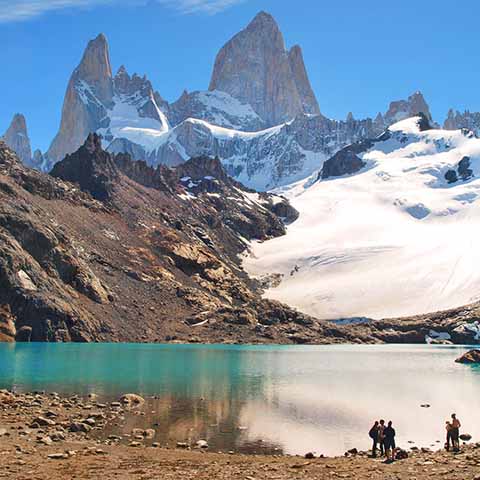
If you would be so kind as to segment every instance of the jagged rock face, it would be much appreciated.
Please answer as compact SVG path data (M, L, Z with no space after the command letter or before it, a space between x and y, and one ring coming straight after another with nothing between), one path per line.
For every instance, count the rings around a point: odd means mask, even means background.
M44 170L49 170L54 164L79 148L90 132L98 132L102 134L106 142L111 142L118 136L122 137L127 122L131 126L143 122L142 126L164 130L168 129L168 123L157 102L163 102L159 94L154 91L149 81L136 75L130 76L122 66L116 76L112 76L108 45L104 35L100 34L97 38L89 42L79 66L74 71L68 85L63 106L60 128L46 155L48 161L44 163Z
M218 90L226 92L243 103L250 104L258 115L265 121L268 126L278 125L293 118L297 115L305 112L301 96L295 80L304 81L298 55L292 54L296 76L292 71L288 52L286 51L283 37L273 17L265 12L260 12L247 27L236 35L221 49L216 58L209 90ZM309 99L305 94L309 89L309 85L301 85L301 90L304 95L303 100ZM309 106L309 110L315 110L314 106Z
M228 131L224 132L212 127L208 123L192 119L183 122L168 133L169 137L148 161L154 164L179 165L191 157L204 156L219 156L229 175L244 184L259 190L266 190L302 179L321 168L323 162L344 146L365 138L372 138L383 132L383 127L379 127L370 119L345 122L332 120L320 115L300 115L293 122L254 134L244 134L240 132Z
M288 56L292 73L302 102L304 113L311 114L320 114L320 109L317 100L311 86L304 62L302 50L300 46L296 45L289 50Z
M81 189L89 192L95 198L101 201L109 200L114 187L114 183L118 178L118 173L117 168L110 155L102 149L101 141L101 137L94 133L88 135L84 145L78 150L72 154L65 157L65 159L55 165L50 173L54 177L77 183Z
M25 165L30 165L32 160L32 154L30 141L28 135L27 127L25 117L21 114L15 114L10 125L3 138L8 147L15 151L18 156Z
M384 116L385 126L389 126L399 121L418 115L419 113L423 113L430 122L432 118L429 107L424 98L421 92L415 92L413 95L409 96L408 100L393 101Z
M465 112L461 113L450 108L447 117L444 123L443 128L449 130L463 129L467 129L472 131L478 136L480 133L480 112L471 112L467 110Z
M230 186L234 184L239 188L244 189L244 187L234 182L232 178L228 176L221 163L218 157L203 156L194 158L178 166L175 170L180 178L188 178L194 181L205 179L214 179Z
M124 104L134 106L137 110L139 117L157 121L164 130L168 130L168 123L165 116L159 107L165 103L158 92L154 92L151 82L145 76L141 77L136 74L129 75L124 66L121 66L113 80L114 82L114 104ZM115 128L116 124L112 124L110 128Z

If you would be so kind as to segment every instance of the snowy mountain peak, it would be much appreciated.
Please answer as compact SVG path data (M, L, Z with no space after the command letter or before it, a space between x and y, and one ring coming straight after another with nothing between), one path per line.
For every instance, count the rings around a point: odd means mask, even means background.
M125 66L121 66L114 77L112 77L108 44L104 35L100 35L89 42L79 65L72 74L65 97L60 128L47 154L47 161L44 167L48 169L54 164L79 148L91 132L102 133L106 146L117 139L141 141L144 136L157 136L167 131L169 127L168 121L163 111L164 102L147 78L134 74L130 76Z
M18 156L25 165L31 165L32 154L30 142L28 135L26 120L23 114L17 113L14 116L9 127L2 138L5 142L7 146L16 152Z

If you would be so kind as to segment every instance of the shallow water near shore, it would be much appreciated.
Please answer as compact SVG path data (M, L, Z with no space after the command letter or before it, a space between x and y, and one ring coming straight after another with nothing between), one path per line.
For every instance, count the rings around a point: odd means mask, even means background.
M438 448L443 446L445 420L455 411L463 423L463 432L473 435L473 441L480 441L480 411L477 406L480 395L480 368L456 364L453 360L469 349L462 346L399 345L273 346L102 344L0 344L0 387L22 392L39 390L66 395L96 393L102 401L116 400L123 393L133 392L148 397L141 415L127 415L123 422L109 426L108 433L131 433L133 428L154 428L157 433L153 441L174 446L177 441L192 443L200 439L207 439L211 450L251 453L302 454L311 451L326 455L338 455L351 448L366 449L370 446L368 431L373 420L380 417L393 421L397 432L397 444L405 448L412 446Z

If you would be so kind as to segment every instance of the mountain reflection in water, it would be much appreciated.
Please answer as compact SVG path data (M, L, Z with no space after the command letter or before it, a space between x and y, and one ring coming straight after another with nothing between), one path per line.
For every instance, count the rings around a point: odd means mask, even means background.
M116 400L122 393L135 392L148 399L141 412L128 413L123 421L108 426L107 434L131 434L134 428L155 428L156 436L152 442L173 446L178 442L194 443L201 439L207 440L212 451L237 451L246 453L303 454L309 451L327 455L338 455L351 448L366 449L370 446L368 431L374 419L392 420L397 431L397 444L406 447L413 445L437 448L443 445L445 420L455 411L463 422L463 431L472 434L474 440L480 440L480 414L476 404L480 394L480 369L453 363L467 347L411 346L248 346L94 344L0 344L0 388L10 388L20 391L47 390L67 395L95 393L105 401ZM431 408L421 408L420 404L430 404Z

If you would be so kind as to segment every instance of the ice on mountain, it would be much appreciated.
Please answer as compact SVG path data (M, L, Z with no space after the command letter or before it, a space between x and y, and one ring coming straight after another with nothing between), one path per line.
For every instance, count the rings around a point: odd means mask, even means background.
M331 319L360 317L377 318L418 314L465 305L476 299L475 292L480 291L480 280L475 269L480 260L480 251L473 240L480 232L480 203L477 195L480 190L480 139L463 135L462 130L450 131L436 129L420 131L417 117L392 126L391 134L360 155L369 166L357 174L313 182L302 181L279 190L300 213L299 219L288 227L286 236L251 245L252 254L244 260L244 266L249 273L259 277L275 273L283 276L283 282L265 292L269 298L280 300L318 317ZM447 169L457 169L459 163L467 155L474 175L467 181L449 185L443 176ZM299 271L293 276L289 275L293 265L299 265Z

